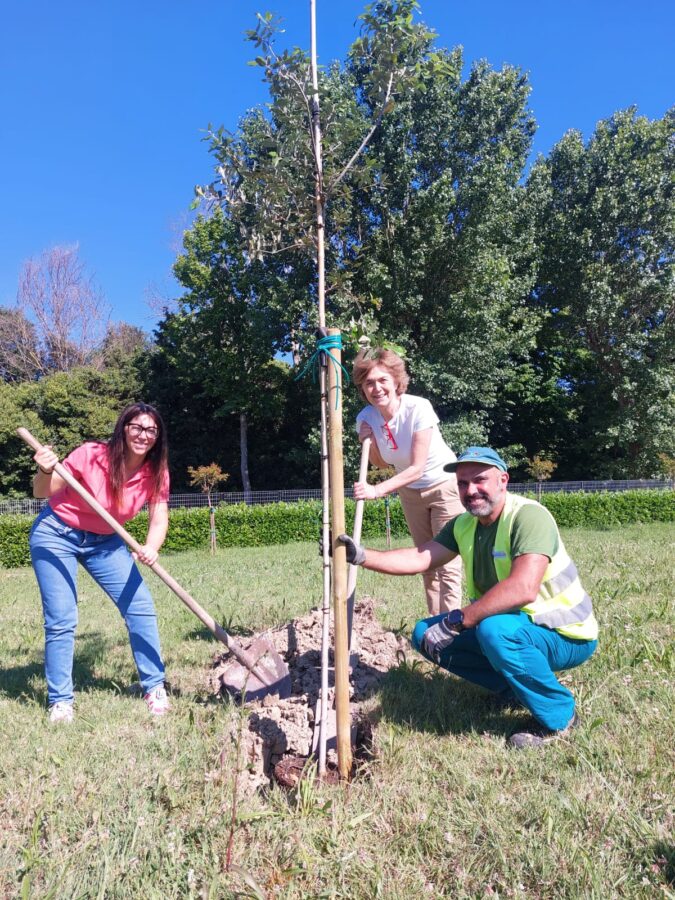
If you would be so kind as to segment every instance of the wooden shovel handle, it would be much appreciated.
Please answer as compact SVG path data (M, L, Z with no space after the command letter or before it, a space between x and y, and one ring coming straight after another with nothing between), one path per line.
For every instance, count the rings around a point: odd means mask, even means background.
M365 500L357 500L356 502L352 537L355 543L360 543L364 509ZM366 480L367 476L371 439L366 437L362 443L360 465L358 481L362 482ZM350 565L348 574L347 597L351 598L355 590L357 576L358 566L354 565Z

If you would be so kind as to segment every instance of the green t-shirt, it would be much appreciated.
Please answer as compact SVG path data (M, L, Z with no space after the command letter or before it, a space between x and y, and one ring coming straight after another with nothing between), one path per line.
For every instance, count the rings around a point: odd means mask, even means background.
M511 535L511 553L512 559L525 554L532 553L544 555L551 559L559 549L559 539L557 527L552 516L544 507L534 503L523 505L515 515ZM477 590L482 594L498 583L492 552L494 547L498 524L498 520L487 527L477 523L474 553L474 582ZM454 524L457 517L448 522L434 539L451 551L459 554L459 548L454 535Z

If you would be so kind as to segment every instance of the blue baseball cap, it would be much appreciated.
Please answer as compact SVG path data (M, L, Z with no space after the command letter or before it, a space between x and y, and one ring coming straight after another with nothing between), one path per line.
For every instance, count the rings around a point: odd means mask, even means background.
M456 461L449 463L444 466L444 470L450 472L455 472L459 464L464 463L483 463L497 468L506 473L508 468L503 459L492 448L472 446L468 448L458 457Z

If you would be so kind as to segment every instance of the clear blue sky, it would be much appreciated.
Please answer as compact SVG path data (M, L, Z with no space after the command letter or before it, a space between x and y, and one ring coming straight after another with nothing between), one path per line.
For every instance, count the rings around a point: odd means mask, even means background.
M145 303L149 291L173 298L180 292L169 272L189 217L194 185L211 179L211 159L201 138L209 122L234 130L243 111L266 99L258 70L245 64L254 51L242 32L255 26L255 12L269 9L284 18L287 44L309 47L308 0L59 0L21 0L4 4L0 37L0 199L3 217L0 247L0 304L13 304L22 261L56 244L79 244L81 258L111 304L113 320L130 322L151 330L157 318ZM467 63L485 57L495 68L509 62L530 73L531 104L538 126L533 152L547 152L569 128L578 128L588 139L597 121L634 103L646 117L660 118L675 101L675 3L671 0L519 0L487 0L471 3L448 0L422 0L422 19L438 33L439 46L463 46ZM319 62L342 59L357 32L356 18L366 4L358 0L317 0Z

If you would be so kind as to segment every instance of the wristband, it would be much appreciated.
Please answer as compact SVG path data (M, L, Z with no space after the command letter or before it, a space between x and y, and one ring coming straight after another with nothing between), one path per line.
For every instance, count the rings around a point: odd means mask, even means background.
M54 470L53 469L49 471L45 470L45 469L38 465L38 469L44 474L49 475L53 474Z

